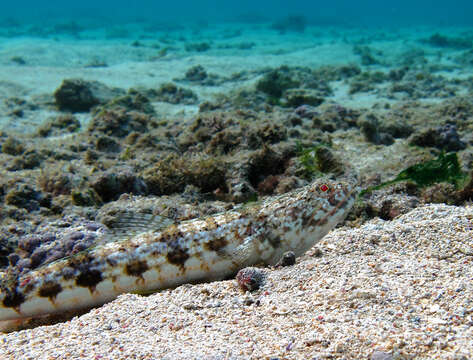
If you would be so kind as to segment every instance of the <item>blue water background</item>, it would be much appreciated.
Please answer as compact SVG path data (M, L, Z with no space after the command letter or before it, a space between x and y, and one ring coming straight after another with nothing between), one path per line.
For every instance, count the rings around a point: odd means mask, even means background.
M27 0L2 1L0 19L11 18L26 21L57 21L74 19L78 21L87 18L101 18L111 23L141 20L172 21L182 23L192 21L204 22L256 21L271 21L289 15L304 15L311 23L321 24L364 26L395 25L473 25L473 0L442 1L422 0L332 0L316 1L278 0L254 1L248 0L226 1L219 0L183 1L157 1L147 0L135 1L125 0L103 1L81 1L47 0L41 1Z

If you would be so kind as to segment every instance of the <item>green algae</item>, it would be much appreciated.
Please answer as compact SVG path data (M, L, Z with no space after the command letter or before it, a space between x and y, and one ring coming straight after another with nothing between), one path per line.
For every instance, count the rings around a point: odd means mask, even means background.
M302 175L305 179L310 180L317 176L321 176L322 174L331 172L336 173L342 172L342 164L335 157L331 151L328 144L318 144L314 146L304 147L300 142L296 142L296 150L297 158L302 166L303 170Z
M442 151L437 158L416 164L407 168L399 173L394 179L376 186L370 187L361 191L360 196L396 183L404 181L409 181L414 183L420 188L424 188L431 185L444 182L454 185L456 189L460 189L465 185L468 180L468 175L462 171L458 158L457 153L454 152L446 154Z

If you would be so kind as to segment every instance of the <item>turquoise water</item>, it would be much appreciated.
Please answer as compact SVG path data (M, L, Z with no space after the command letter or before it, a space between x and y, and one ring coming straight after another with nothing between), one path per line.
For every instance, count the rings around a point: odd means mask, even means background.
M114 1L82 1L78 2L50 1L30 1L3 2L1 18L13 18L19 21L48 21L67 18L78 21L82 18L102 17L110 22L132 20L136 18L158 20L170 20L179 22L196 21L224 22L245 19L253 21L266 19L270 20L292 14L304 15L310 22L351 25L422 24L451 25L464 24L473 24L473 2L465 0L449 1L408 0L388 1L369 0L359 1L346 0L324 1L286 1L282 0L266 1L255 1L243 0L230 2L218 1L136 1L132 3L124 0Z

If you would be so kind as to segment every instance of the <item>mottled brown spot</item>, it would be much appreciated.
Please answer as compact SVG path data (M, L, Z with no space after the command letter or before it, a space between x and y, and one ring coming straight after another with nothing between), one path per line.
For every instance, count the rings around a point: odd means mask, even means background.
M200 269L206 272L210 272L210 268L208 263L204 262L203 261L200 265Z
M84 287L95 288L96 285L103 280L101 272L98 270L87 270L79 274L76 279L76 284L79 286Z
M171 237L168 233L163 233L159 239L160 242L162 242L166 243L170 241Z
M301 225L305 227L308 223L309 224L312 219L313 218L309 215L306 215L301 217Z
M180 245L175 242L173 242L169 244L169 247L167 257L168 261L173 264L178 265L183 267L185 263L189 257L187 250L179 246Z
M241 263L238 261L234 260L230 261L232 262L232 267L234 271L238 270L241 266Z
M266 216L263 214L259 214L256 219L256 223L262 223L266 220Z
M206 224L207 224L205 228L210 230L214 230L214 229L218 228L218 225L213 217L208 217L210 218L205 219Z
M146 261L143 261L137 260L130 263L125 266L125 273L130 276L142 277L140 276L149 269L149 268Z
M73 269L79 269L86 265L91 263L94 259L94 257L89 254L82 254L80 253L75 256L70 257L67 262L67 266L71 267Z
M20 306L25 300L24 294L17 292L15 289L12 293L11 291L6 292L6 296L3 300L3 304L5 307L16 308Z
M62 289L61 285L55 282L51 281L46 281L41 287L39 290L39 296L42 297L47 297L51 299L54 299L57 295L59 293L63 290Z
M346 207L348 203L348 198L345 197L338 205L338 209L342 209Z
M72 280L75 276L74 271L75 270L69 267L65 267L62 272L63 279L66 280Z
M224 237L220 237L220 238L210 240L209 242L204 244L204 247L209 250L217 252L221 250L223 248L228 244L228 242Z
M165 231L164 230L160 239L161 242L169 242L179 236L181 233L179 229L176 225L172 224L174 225L169 226Z
M252 226L250 225L248 225L245 232L246 235L249 236L254 234L254 230Z
M298 219L299 215L297 209L293 207L290 207L287 212L287 216L291 218L293 220L291 221L296 221Z
M153 257L157 257L163 254L162 253L160 250L156 249L157 250L153 250L151 253L151 254Z
M328 198L328 202L333 206L337 206L339 203L336 198L337 192L333 191L332 191L329 196Z
M24 287L23 292L24 294L28 294L29 293L35 289L35 287L34 283L31 282L29 283Z
M107 258L106 257L106 261L109 266L113 267L117 265L117 261L115 259Z
M266 238L269 242L273 248L277 248L279 247L281 243L281 239L279 235L276 235L272 233L269 233Z
M326 216L322 217L323 218L318 219L314 217L313 217L309 223L309 226L322 226L326 224L328 220Z

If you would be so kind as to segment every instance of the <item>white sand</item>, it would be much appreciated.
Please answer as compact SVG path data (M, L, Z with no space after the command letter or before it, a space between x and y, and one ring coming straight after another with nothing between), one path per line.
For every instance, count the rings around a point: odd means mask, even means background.
M184 286L145 297L129 294L121 296L113 302L67 322L0 336L0 359L7 359L314 359L356 359L369 358L375 352L397 359L469 359L473 353L473 206L455 207L440 205L431 205L416 209L393 221L372 220L358 229L341 228L332 232L294 266L276 270L266 269L267 279L263 288L251 294L244 294L237 288L235 280Z

